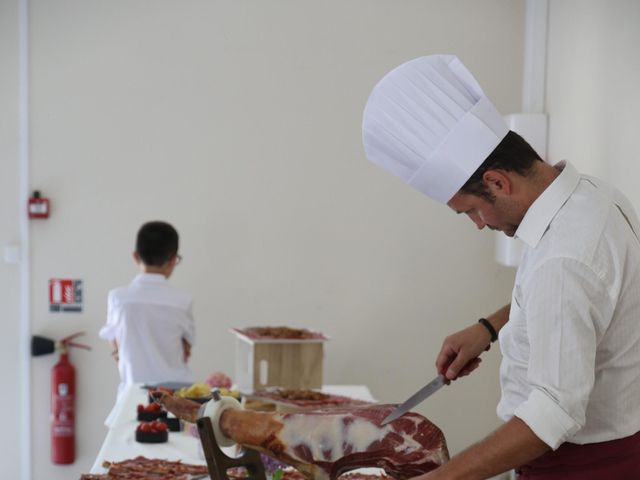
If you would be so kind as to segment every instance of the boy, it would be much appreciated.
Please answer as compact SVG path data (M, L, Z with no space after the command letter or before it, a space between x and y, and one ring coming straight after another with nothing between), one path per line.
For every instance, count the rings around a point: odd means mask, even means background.
M195 337L191 295L170 285L167 280L182 257L178 253L178 233L169 223L158 221L143 224L137 234L136 249L132 256L142 273L138 274L129 286L114 289L109 292L107 321L99 333L100 337L110 342L113 348L112 354L117 362L121 380L118 389L118 397L131 383L154 383L168 381L193 382L193 375L187 364Z

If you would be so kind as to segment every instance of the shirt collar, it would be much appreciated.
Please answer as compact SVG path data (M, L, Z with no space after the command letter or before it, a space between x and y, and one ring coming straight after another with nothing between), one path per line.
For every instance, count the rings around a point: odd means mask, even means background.
M132 283L136 284L145 283L162 283L166 281L166 277L162 274L156 273L140 273L134 278Z
M516 232L515 236L520 239L531 248L535 248L543 236L555 216L575 189L580 179L580 174L570 163L563 161L555 165L556 168L561 169L561 173L542 193L532 204L527 211Z

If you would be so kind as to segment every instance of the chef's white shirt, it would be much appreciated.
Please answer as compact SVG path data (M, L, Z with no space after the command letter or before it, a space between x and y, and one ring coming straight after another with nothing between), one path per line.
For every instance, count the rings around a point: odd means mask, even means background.
M107 321L98 334L105 340L116 340L118 344L120 382L118 396L122 393L127 385L134 383L154 383L168 381L193 382L193 374L184 359L182 337L194 346L195 338L195 330L192 312L192 299L191 295L171 285L163 274L142 273L136 276L129 286L114 289L109 291Z
M509 320L499 333L500 345L503 356L500 372L502 396L496 412L505 421L515 415L526 423L538 437L555 450L564 441L580 444L600 442L626 437L640 431L640 244L638 239L640 228L636 214L622 194L599 180L581 175L568 163L561 173L528 210L516 233L526 246L515 280Z

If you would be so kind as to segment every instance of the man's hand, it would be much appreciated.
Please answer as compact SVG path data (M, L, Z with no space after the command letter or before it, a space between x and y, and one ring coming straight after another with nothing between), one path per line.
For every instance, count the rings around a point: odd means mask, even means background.
M477 323L445 338L440 352L436 360L437 371L448 379L453 380L459 377L468 375L478 367L481 361L479 354L490 349L491 335L482 324ZM497 332L507 323L509 317L510 305L509 303L498 310L487 318Z
M191 355L191 345L186 339L182 338L183 354L183 358L185 363L187 363Z
M481 361L479 355L484 351L489 350L491 339L490 335L485 328L480 324L475 324L445 338L440 352L436 361L436 367L438 372L444 375L449 380L455 380L456 378L468 375L480 365Z

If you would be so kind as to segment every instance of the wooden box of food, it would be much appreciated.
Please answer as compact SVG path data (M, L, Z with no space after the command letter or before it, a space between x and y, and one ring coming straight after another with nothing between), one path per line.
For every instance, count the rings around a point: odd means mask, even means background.
M286 327L251 327L242 329L235 328L230 330L236 337L235 368L235 381L239 390L244 393L250 393L268 387L278 387L300 389L320 389L323 383L323 364L324 358L323 343L329 339L321 333L305 329L297 329Z

